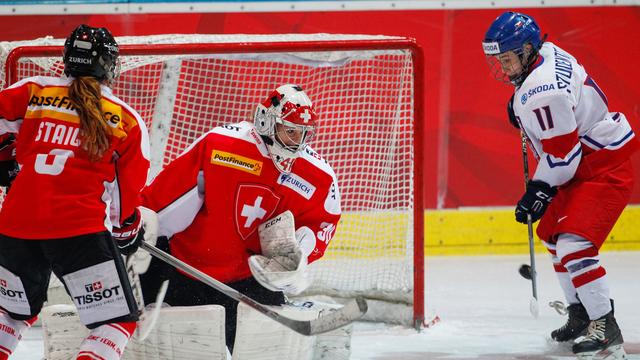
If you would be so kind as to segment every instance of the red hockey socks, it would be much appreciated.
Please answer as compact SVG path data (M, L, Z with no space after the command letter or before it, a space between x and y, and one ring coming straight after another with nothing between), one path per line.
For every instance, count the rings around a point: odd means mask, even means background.
M122 322L118 323L111 323L100 326L92 330L88 336L81 344L76 360L93 360L97 359L110 360L116 360L120 359L131 336L135 330L136 326L136 322Z

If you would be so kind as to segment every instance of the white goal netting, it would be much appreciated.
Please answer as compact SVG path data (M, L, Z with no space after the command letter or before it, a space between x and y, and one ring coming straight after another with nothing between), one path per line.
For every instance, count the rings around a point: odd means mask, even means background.
M418 98L415 93L416 66L409 40L396 37L316 34L308 35L171 35L117 38L121 48L121 74L114 86L114 93L139 112L150 130L152 150L152 176L172 160L200 135L217 125L252 119L254 109L274 88L283 83L299 83L311 97L319 114L317 135L311 145L335 168L341 190L343 217L324 258L311 265L314 282L311 292L343 297L362 295L375 299L406 304L409 318L401 321L410 324L414 314L414 209L416 205L414 178L416 162L414 137L417 125L414 113ZM13 81L35 75L62 75L62 40L48 38L25 42L0 43L3 72L9 51L18 46L40 46L46 56L22 55L10 60L9 72L1 77L2 81ZM47 52L45 45L56 46L57 51ZM386 44L404 42L404 47ZM172 48L156 44L173 44Z

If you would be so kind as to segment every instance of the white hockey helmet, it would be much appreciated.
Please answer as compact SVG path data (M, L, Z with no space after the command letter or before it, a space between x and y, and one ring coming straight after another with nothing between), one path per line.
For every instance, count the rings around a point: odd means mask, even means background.
M300 86L288 84L279 87L269 95L265 101L258 105L254 115L254 124L258 133L262 136L266 143L273 161L278 170L285 173L290 172L295 160L315 134L315 122L317 118L316 112L310 99Z

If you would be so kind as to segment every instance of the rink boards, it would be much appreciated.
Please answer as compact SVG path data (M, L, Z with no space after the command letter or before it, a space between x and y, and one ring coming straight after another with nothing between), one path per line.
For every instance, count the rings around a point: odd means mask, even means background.
M528 252L527 227L515 222L512 207L502 207L500 208L474 208L454 210L426 210L425 215L425 256L444 255L480 255L503 254L523 254ZM407 240L412 231L410 227L410 217L404 212L377 212L375 213L347 213L343 215L335 235L325 256L329 259L342 258L369 258L406 256L406 252L412 249ZM640 206L633 205L626 208L602 248L607 251L640 250L640 229L637 225L637 220L640 216ZM540 242L536 240L536 251L545 252Z

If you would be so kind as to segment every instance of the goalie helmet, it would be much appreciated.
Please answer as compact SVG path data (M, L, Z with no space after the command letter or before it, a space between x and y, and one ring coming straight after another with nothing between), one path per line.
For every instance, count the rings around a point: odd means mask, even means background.
M486 33L483 43L484 52L488 59L493 74L500 80L507 80L516 86L520 86L528 74L529 68L533 63L539 50L542 46L544 39L541 39L540 28L532 17L518 12L505 12L497 18L493 22ZM499 55L507 53L511 51L516 55L520 62L522 68L512 74L505 74L505 64L500 65ZM530 51L527 51L528 47L525 45L531 45Z
M254 126L266 143L275 166L282 172L287 173L291 171L294 161L315 135L315 123L317 116L312 102L300 86L288 84L279 87L269 95L265 101L258 105L254 115Z
M115 40L107 28L94 28L84 24L78 26L65 41L63 58L65 75L74 77L85 76L91 76L101 81L111 81L117 77L118 58L119 54L119 48Z

